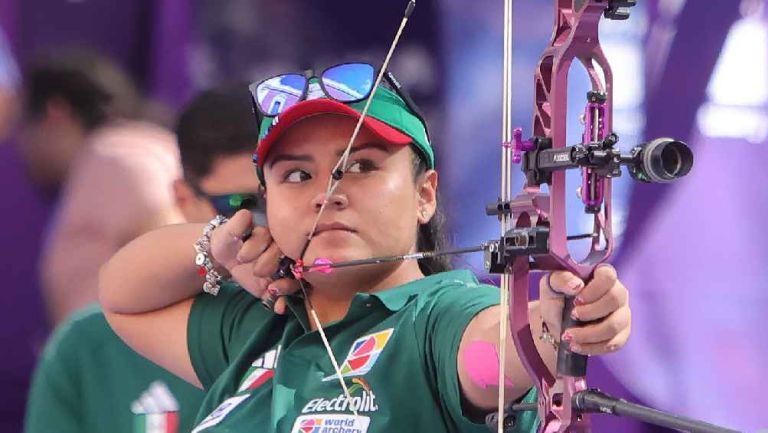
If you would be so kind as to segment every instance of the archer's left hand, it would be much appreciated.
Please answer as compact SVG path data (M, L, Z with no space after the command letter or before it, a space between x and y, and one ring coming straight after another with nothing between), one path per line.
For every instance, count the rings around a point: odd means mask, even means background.
M564 271L556 271L540 280L540 307L543 318L553 336L560 335L560 340L570 341L570 348L573 352L588 355L598 355L615 351L625 345L630 335L631 323L631 314L628 298L628 291L618 279L616 271L612 266L605 264L595 268L592 280L586 284L574 274ZM564 305L563 295L575 296L574 318L583 322L593 322L582 327L566 329L561 333L562 313Z

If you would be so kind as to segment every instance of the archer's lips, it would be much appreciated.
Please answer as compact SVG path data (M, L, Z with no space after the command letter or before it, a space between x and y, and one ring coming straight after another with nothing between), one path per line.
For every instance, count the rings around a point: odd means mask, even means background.
M355 232L355 230L348 226L342 223L336 222L331 223L319 224L313 234L313 237L325 232L338 231Z

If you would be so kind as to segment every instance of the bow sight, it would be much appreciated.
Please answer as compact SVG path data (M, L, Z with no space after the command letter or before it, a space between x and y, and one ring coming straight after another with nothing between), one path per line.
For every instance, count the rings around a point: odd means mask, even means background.
M650 183L668 183L688 174L693 166L693 152L684 142L669 138L659 138L634 147L629 153L623 154L615 146L618 142L618 134L605 132L605 123L608 98L604 92L590 91L587 95L587 104L582 120L585 127L582 143L555 149L551 138L538 136L523 141L521 128L514 129L512 141L502 145L511 151L511 162L521 165L528 186L538 186L552 183L552 176L554 172L577 168L582 169L582 183L577 192L585 207L585 213L600 214L605 198L605 183L607 179L622 176L621 165L627 166L630 174L635 180ZM485 253L485 268L492 273L502 273L517 256L543 256L549 253L549 226L548 222L549 196L539 191L522 194L512 200L501 200L487 207L486 215L522 215L527 214L541 222L527 227L515 227L505 233L498 243L488 243L489 247ZM599 237L599 232L567 236L566 241ZM535 260L531 264L532 270L537 268ZM535 218L530 210L537 210Z
M603 92L590 91L587 95L588 103L582 120L586 126L583 143L558 149L552 149L552 139L545 137L534 137L525 141L521 140L522 132L519 128L514 131L512 144L513 162L518 163L522 162L522 170L525 174L528 185L539 185L552 182L553 171L575 168L582 168L582 186L579 191L579 195L588 213L598 213L603 199L603 189L599 182L601 178L617 177L621 175L621 165L627 165L631 176L636 180L649 183L668 183L688 174L693 165L693 153L684 142L669 138L659 138L634 147L628 154L623 154L614 147L618 141L618 137L615 133L605 134L603 127L607 98Z

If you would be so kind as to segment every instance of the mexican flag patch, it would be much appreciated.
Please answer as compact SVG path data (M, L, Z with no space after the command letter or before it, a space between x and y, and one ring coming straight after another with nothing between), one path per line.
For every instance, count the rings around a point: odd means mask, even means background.
M179 429L179 405L167 386L162 381L156 381L151 384L147 390L143 392L139 398L132 403L131 410L134 415L134 433L178 433Z
M246 372L242 379L238 388L238 392L250 391L259 387L272 378L276 369L281 347L280 345L265 353L254 361Z
M178 412L167 412L163 413L137 414L134 417L134 433L178 433L179 425L179 417Z

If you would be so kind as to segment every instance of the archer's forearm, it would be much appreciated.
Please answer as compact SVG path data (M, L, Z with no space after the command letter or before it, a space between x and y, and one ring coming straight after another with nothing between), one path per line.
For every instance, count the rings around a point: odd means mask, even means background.
M543 320L539 308L539 300L535 301L530 301L528 305L529 317L531 331L537 350L550 371L554 372L556 368L557 352L551 343L543 341L538 337L542 335L542 326ZM507 363L507 367L512 371L517 368L523 368L522 372L528 377L528 373L524 368L519 354L514 346L511 333L508 336ZM535 385L531 379L529 387ZM554 337L559 340L558 336Z
M99 298L103 308L110 313L131 314L143 313L163 308L194 296L201 292L203 278L198 275L194 261L196 253L193 246L203 230L204 224L182 224L163 227L143 235L131 242L116 253L101 269L99 283Z
M480 410L493 410L497 405L499 388L498 387L499 342L500 306L494 306L479 313L466 328L459 350L458 364L459 376L462 390L467 401ZM521 398L534 384L524 367L520 355L516 350L509 327L505 324L506 337L505 370L505 401L510 402ZM549 369L553 371L556 361L556 352L552 346L537 339L541 332L541 318L538 301L533 301L528 304L532 333L538 350Z

